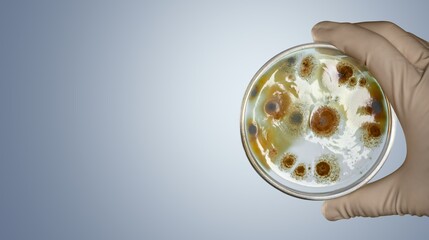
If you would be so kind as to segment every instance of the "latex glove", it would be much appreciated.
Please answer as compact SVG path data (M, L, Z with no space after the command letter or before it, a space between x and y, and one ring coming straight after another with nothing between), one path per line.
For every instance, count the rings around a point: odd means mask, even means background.
M357 216L374 217L388 215L401 215L408 214L421 216L429 214L429 69L429 43L405 31L393 23L387 22L369 22L352 24L348 23L320 22L312 28L313 39L318 42L326 42L335 46L348 55L357 59L367 66L379 82L382 88L393 107L403 128L407 144L407 154L404 164L396 171L383 179L366 185L351 194L335 199L324 202L322 212L328 220L338 220Z

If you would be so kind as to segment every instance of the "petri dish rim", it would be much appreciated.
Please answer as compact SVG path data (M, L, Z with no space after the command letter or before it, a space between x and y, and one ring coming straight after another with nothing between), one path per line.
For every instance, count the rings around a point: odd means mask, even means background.
M254 169L264 180L277 189L287 194L298 198L310 200L324 200L336 198L351 193L369 182L381 168L388 157L394 141L396 125L396 119L392 117L394 111L384 92L381 88L386 103L387 115L388 120L387 129L387 140L377 160L365 174L353 183L347 186L334 191L317 193L305 192L291 188L282 184L269 175L259 164L257 159L253 155L247 143L247 134L245 126L245 112L250 93L255 83L263 72L276 63L276 61L291 53L310 48L328 48L340 50L331 44L323 43L307 43L287 49L279 53L267 61L254 75L247 87L242 102L240 120L240 132L242 144L248 159Z

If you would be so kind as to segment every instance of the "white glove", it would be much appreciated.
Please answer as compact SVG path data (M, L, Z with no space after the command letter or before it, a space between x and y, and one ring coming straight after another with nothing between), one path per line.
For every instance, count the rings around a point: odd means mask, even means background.
M375 217L387 215L401 215L408 214L421 216L429 214L429 68L429 43L405 31L393 23L387 22L342 23L322 22L315 25L312 30L313 37L316 42L326 42L335 46L348 55L353 57L365 64L377 79L396 113L404 131L407 144L407 155L404 164L396 171L383 179L366 185L351 194L335 199L327 201L323 204L322 212L328 220L334 220L345 219L358 216L369 217Z

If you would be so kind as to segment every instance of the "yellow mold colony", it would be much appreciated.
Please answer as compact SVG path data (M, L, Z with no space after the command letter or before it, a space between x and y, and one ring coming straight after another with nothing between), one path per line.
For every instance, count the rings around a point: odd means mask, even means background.
M379 86L372 75L363 66L359 66L356 61L333 49L323 49L312 48L290 53L269 65L260 73L252 84L244 106L245 141L252 155L266 172L273 172L282 178L303 185L310 186L331 185L346 180L350 176L357 173L361 174L369 169L378 158L386 141L386 135L388 120L386 100Z

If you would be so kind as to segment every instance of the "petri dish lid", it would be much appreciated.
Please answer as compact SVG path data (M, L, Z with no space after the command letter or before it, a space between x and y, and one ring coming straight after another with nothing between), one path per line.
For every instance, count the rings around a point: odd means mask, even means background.
M240 129L243 146L250 162L259 175L274 187L290 195L304 199L321 200L335 198L351 192L368 182L381 167L387 157L393 142L392 121L392 109L375 77L361 63L329 44L312 43L297 46L282 52L270 59L254 76L246 90L242 104Z

